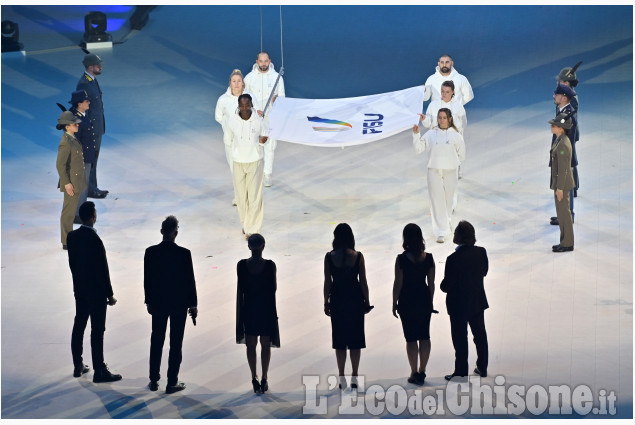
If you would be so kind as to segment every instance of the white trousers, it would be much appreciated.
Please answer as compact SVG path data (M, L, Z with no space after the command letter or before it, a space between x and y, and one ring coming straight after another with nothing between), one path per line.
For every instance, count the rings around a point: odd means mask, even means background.
M277 140L272 138L268 138L268 142L263 146L264 152L264 174L268 175L272 174L273 170L273 166L275 150L277 144ZM267 114L263 121L263 126L267 129L269 129L269 118Z
M263 145L264 151L264 174L272 174L273 170L274 155L277 142L275 139L269 138L267 144Z
M232 157L232 145L230 145L224 144L225 150L226 159L228 163L230 168L230 172L232 173L232 184L234 191L234 199L236 199L236 190L234 182L233 173L233 165L234 163Z
M456 190L458 178L456 169L440 169L428 168L427 176L431 210L432 222L432 229L434 234L437 238L441 236L445 237L452 234L451 223L451 219L453 208L454 195Z
M258 160L257 162L245 163L233 162L233 170L234 184L236 195L237 207L241 224L246 234L260 233L263 220L263 160Z

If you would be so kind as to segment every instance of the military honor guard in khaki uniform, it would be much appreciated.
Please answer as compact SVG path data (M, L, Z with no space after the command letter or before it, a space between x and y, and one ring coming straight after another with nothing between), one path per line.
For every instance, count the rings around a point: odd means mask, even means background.
M73 230L73 223L79 200L79 196L86 187L86 181L84 163L83 149L81 144L74 136L78 130L81 120L69 111L65 111L60 115L56 128L64 131L59 145L56 166L59 176L58 188L64 193L64 201L60 219L61 231L61 241L64 249L67 249L67 234Z
M553 252L562 252L573 251L574 247L574 238L572 217L570 207L570 192L575 186L571 165L572 147L567 134L572 126L572 119L565 114L559 114L555 119L549 120L552 132L556 137L551 149L551 174L550 187L554 192L554 196L557 216L560 229L560 243L552 247Z

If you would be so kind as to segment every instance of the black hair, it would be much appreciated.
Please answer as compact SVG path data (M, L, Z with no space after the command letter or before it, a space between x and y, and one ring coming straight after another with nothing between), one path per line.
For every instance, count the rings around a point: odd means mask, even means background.
M81 220L83 224L87 224L96 214L96 210L94 202L90 201L86 201L80 206L79 211L79 215Z
M346 223L339 223L334 230L334 239L332 245L334 250L341 248L345 249L348 248L355 250L355 241L353 233L351 227Z
M177 231L179 223L176 217L172 215L170 215L162 222L161 231L162 229L162 234L169 237L173 235L175 231Z
M421 228L417 225L413 223L409 223L404 227L403 232L403 242L402 246L405 251L417 256L425 250L425 242L423 237Z
M475 234L475 230L472 224L467 221L461 220L456 227L454 237L454 243L458 244L469 245L473 246L476 241Z
M249 94L245 93L242 93L238 98L238 105L240 105L241 100L244 99L248 99L249 101L252 105L253 107L253 102L252 98Z
M261 234L256 233L252 234L248 237L248 245L249 249L255 248L259 248L265 244L265 240L264 238Z

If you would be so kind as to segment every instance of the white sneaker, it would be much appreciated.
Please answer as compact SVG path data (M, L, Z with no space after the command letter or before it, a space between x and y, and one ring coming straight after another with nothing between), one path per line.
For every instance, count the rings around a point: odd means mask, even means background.
M264 186L267 187L271 187L272 185L272 178L271 174L265 174L264 177Z
M436 241L438 243L444 243L445 237L443 236L439 236Z

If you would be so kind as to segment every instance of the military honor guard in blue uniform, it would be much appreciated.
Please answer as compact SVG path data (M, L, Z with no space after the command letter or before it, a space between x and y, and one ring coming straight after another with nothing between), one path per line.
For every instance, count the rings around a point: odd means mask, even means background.
M94 134L94 144L95 148L94 157L89 175L88 197L95 198L105 198L109 192L98 188L96 172L102 137L105 132L105 120L102 96L102 92L98 83L96 77L102 73L102 61L100 57L95 54L88 54L84 58L82 62L85 68L85 72L79 80L76 89L78 91L86 91L90 104L90 108L88 114L93 126Z
M87 200L90 170L95 159L96 139L94 125L88 114L90 106L90 101L86 92L82 90L73 92L69 103L72 105L70 109L74 116L81 120L78 130L75 136L80 142L83 149L84 163L86 179L86 189L79 194L78 208L75 215L74 223L78 224L82 224L79 214L79 207Z

